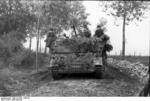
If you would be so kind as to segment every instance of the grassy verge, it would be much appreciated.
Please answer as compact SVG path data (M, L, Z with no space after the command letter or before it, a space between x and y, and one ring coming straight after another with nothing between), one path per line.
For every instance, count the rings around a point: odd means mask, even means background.
M47 74L47 71L45 71L46 73L38 76L34 76L37 72L35 67L35 63L33 59L35 59L35 53L31 53L27 55L26 56L21 58L21 55L17 61L20 59L21 60L20 64L10 66L4 63L1 63L0 74L0 96L13 96L18 95L25 92L30 90L33 89L41 84L41 79L43 79L45 74ZM39 61L38 65L39 71L46 70L46 64L48 64L48 56L44 54L39 54Z
M149 65L149 56L127 56L126 55L125 60L132 62L139 62L147 66ZM117 60L122 60L122 57L120 56L110 56L108 57L113 58Z

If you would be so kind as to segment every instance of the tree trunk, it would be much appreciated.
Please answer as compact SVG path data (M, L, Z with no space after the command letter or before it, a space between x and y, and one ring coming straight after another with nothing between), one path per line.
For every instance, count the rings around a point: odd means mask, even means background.
M45 44L45 46L44 52L46 55L47 52L47 48Z
M124 59L125 55L125 20L123 20L123 35L122 48L122 56ZM124 17L124 19L125 19L125 18Z
M36 69L38 73L38 55L39 43L39 19L38 17L37 28L37 41L36 54Z
M41 37L39 35L39 51L41 54Z
M75 34L76 38L77 36L76 29L74 25L73 28L73 30Z
M37 41L36 54L36 69L38 73L38 58L39 46L39 35L37 35ZM37 32L37 34L38 34L38 33Z
M29 46L30 51L31 50L32 44L32 37L30 37Z
M124 60L125 54L125 31L126 19L126 10L125 8L123 19L123 35L122 48L122 57ZM124 3L124 5L125 5L125 4Z

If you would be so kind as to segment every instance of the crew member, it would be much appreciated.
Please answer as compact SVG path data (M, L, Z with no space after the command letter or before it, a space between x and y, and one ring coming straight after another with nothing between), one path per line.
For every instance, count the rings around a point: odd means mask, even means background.
M52 27L48 33L47 37L45 41L46 41L46 47L50 47L48 48L52 49L52 44L53 46L54 42L56 39L57 38L53 28Z
M104 30L103 30L101 25L98 25L96 31L95 30L95 35L93 36L100 38L101 40L106 42L106 43L103 49L102 54L103 59L103 63L106 64L107 56L106 50L107 51L111 51L113 47L112 46L111 44L110 46L110 42L109 38L110 40L109 35L108 37L105 33L104 35Z

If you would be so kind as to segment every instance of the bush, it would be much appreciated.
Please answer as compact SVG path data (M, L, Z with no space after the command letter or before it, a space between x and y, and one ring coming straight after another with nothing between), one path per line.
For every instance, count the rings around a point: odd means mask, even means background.
M8 62L9 64L9 59L13 56L20 51L22 51L23 47L21 43L17 38L13 36L15 34L13 33L9 34L7 34L2 36L0 39L0 60L7 64Z
M19 66L23 67L32 68L34 65L35 67L36 61L36 53L32 51L28 50L24 50L24 51L17 53L15 56L11 57L11 61L10 62L16 67L21 67ZM44 55L39 53L38 56L38 65L41 66L45 63L45 56Z
M6 64L8 67L8 65L11 66L9 65L14 66L25 66L30 67L35 65L36 56L35 52L28 50L24 48L23 49L22 41L21 41L16 37L17 33L18 32L14 33L16 32L14 32L1 36L0 41L0 61L4 63L2 64ZM43 55L44 54L39 54L38 61L40 63L37 63L41 66L45 61L44 62L45 58Z

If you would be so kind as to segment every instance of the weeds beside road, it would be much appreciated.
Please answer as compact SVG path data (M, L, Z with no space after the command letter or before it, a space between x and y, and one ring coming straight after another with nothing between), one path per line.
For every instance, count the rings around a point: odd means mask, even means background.
M145 65L145 66L149 66L149 56L127 56L126 55L125 60L132 62L132 63L139 62ZM120 56L110 56L108 57L113 58L117 60L122 60L122 57Z

